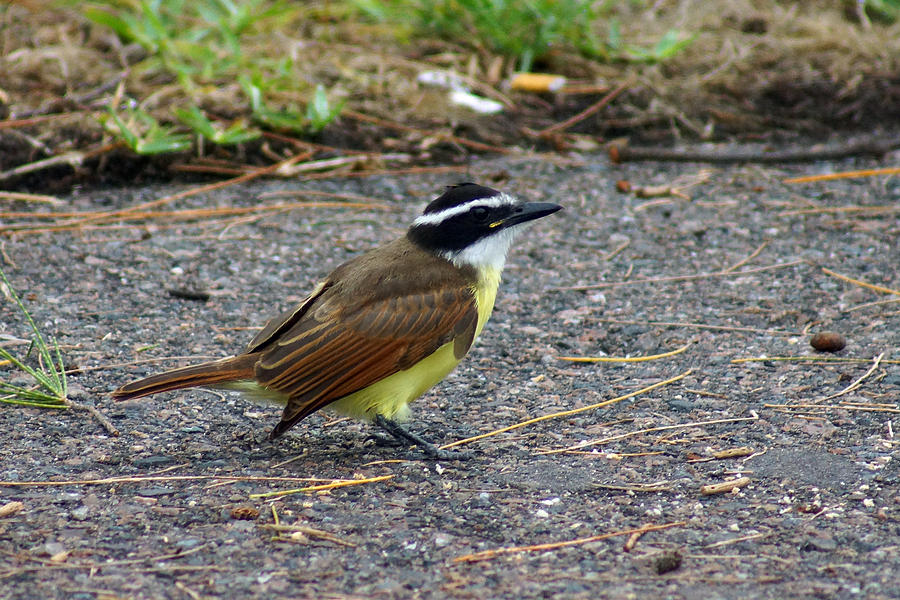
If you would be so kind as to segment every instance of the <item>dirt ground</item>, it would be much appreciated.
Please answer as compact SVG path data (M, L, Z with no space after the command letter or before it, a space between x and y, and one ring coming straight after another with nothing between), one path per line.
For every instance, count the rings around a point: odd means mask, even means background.
M709 0L619 3L615 16L624 44L650 50L670 31L692 42L663 61L591 60L564 46L552 48L533 69L567 77L567 83L559 92L535 93L509 89L517 59L492 52L483 42L402 35L396 27L375 26L338 3L306 3L294 21L241 38L246 51L270 58L295 57L290 76L298 81L324 84L333 102L346 102L341 116L313 139L295 132L267 130L257 141L229 146L196 143L192 152L142 157L124 149L102 123L109 113L135 104L164 124L183 128L172 115L172 108L196 104L221 125L250 115L249 101L232 77L209 81L200 79L189 94L136 43L120 39L71 8L24 0L0 8L0 185L6 190L67 192L73 185L230 176L309 150L312 161L356 151L405 156L404 165L467 163L472 155L513 149L596 151L617 137L648 146L723 140L783 144L814 139L840 141L859 132L895 141L900 122L900 25L875 18L861 22L854 1ZM425 70L456 74L479 95L503 103L502 113L483 116L452 103L448 91L423 84L418 78ZM560 129L551 130L596 104L620 85L624 90L603 109ZM311 92L301 87L278 95L276 100L305 106ZM614 16L606 15L596 27L598 39L605 42Z
M810 184L784 184L786 176L889 165L897 157L783 168L733 167L706 172L697 164L611 165L603 155L474 160L469 173L324 180L256 182L178 201L171 208L251 206L279 201L271 192L308 190L361 195L377 206L305 208L183 223L151 218L138 227L86 226L74 232L8 235L2 240L3 267L43 329L63 342L74 400L98 407L121 433L115 438L85 412L0 407L0 505L21 501L22 509L0 518L0 598L237 598L900 598L900 496L897 437L900 311L895 296L858 283L898 289L898 178L866 178ZM108 398L111 388L142 374L240 350L263 320L303 298L316 280L345 259L399 234L442 185L470 179L531 199L561 202L566 210L541 221L513 251L492 321L459 369L415 404L411 429L446 444L552 413L587 408L465 444L476 456L466 461L431 462L412 449L382 447L368 438L370 426L317 413L275 443L263 440L279 413L230 394L187 391L119 404ZM185 189L175 185L76 192L62 198L70 210L119 209ZM350 480L385 476L389 479L264 499L252 495L309 486L308 478ZM640 186L677 184L684 195L647 198L615 191L618 179ZM583 364L564 361L561 356L650 356L686 347L681 353L644 362ZM848 346L836 355L816 353L809 345L810 334L830 330L844 335ZM0 308L4 332L26 338L26 330L6 302ZM683 378L604 407L588 407L679 376ZM170 288L208 291L206 302L171 296ZM702 486L732 481L734 490L704 495ZM739 362L734 360L778 356L819 358ZM651 525L662 528L632 536L628 531Z

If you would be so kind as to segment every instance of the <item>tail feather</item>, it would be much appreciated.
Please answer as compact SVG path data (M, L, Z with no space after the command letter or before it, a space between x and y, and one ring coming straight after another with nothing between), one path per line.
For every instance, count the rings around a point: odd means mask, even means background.
M122 400L132 399L162 392L191 387L198 387L205 386L214 387L218 384L250 379L254 379L254 368L258 358L255 354L243 354L237 356L185 367L161 373L126 384L112 392L113 399Z

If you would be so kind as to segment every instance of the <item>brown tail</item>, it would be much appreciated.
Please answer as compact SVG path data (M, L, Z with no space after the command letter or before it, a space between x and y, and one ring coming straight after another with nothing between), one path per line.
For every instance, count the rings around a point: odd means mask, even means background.
M129 383L112 392L113 399L121 400L132 399L167 391L191 387L206 386L254 378L254 366L258 359L258 355L250 354L243 354L236 356L168 371Z

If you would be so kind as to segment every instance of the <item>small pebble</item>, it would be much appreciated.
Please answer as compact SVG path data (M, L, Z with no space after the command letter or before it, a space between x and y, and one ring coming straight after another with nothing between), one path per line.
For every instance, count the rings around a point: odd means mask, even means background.
M655 559L653 565L655 572L660 575L676 570L682 565L682 554L676 550L672 550L664 553Z
M834 332L819 332L811 337L810 344L815 350L822 352L837 352L843 349L846 345L846 339L841 335Z

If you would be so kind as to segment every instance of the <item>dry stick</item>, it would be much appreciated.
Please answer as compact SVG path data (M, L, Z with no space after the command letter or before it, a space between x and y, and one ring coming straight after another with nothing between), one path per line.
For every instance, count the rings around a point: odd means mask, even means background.
M876 216L886 214L891 214L900 211L900 207L894 205L872 206L854 206L834 207L823 207L789 210L780 212L776 215L780 217L802 215L825 214L848 214L855 213L864 216Z
M546 420L567 416L608 406L680 380L688 376L693 371L689 369L683 373L677 376L651 385L622 396L583 407L549 414L530 419L496 430L440 446L443 450L496 435Z
M278 170L275 174L281 177L291 178L296 177L302 173L306 173L312 171L326 171L330 173L337 170L340 167L348 167L371 161L374 157L386 161L399 161L409 163L412 159L411 155L403 153L355 155L336 157L300 163L289 167L284 167Z
M749 362L786 361L813 362L834 363L869 363L872 359L868 358L836 357L796 356L774 356L772 357L760 357L733 359L730 363L737 364ZM882 360L880 364L900 364L900 360Z
M799 336L803 334L786 330L762 329L749 327L727 326L712 325L700 323L682 322L650 321L600 318L596 322L614 323L618 324L672 327L684 327L711 330L761 334L785 336Z
M81 151L72 151L16 167L0 173L0 182L4 181L10 178L42 170L47 168L65 164L72 165L80 164L85 160L119 147L122 143L116 142L115 143L105 144L89 150Z
M392 176L409 174L466 172L470 167L462 166L409 167L411 168L385 169L361 171L353 171L336 173L330 172L310 174L303 177L304 181L309 181L323 179L330 179L339 177L344 178L356 178L380 176Z
M857 142L797 150L770 152L752 149L725 150L719 149L707 150L657 148L618 146L610 146L610 153L616 162L650 160L658 161L685 162L729 163L742 162L765 163L808 162L864 155L882 156L899 147L900 143L896 137L888 140L869 139Z
M59 205L63 204L63 201L53 196L27 193L14 192L0 191L0 199L44 203L54 205Z
M839 392L819 399L820 402L830 400L839 397L857 389L865 379L869 377L879 366L886 352L882 352L874 359L873 364L867 371L867 372L855 381Z
M722 493L727 493L745 486L751 482L750 478L745 476L737 479L722 482L714 484L710 484L701 486L700 491L702 495L712 495Z
M0 121L0 130L7 129L11 129L25 127L63 118L77 116L84 111L73 111L75 112L62 113L7 120Z
M603 257L603 261L609 261L624 250L632 243L630 239L620 244L620 245Z
M719 277L731 277L762 272L796 266L808 262L802 259L737 271L726 270L688 275L672 276L613 282L607 282L587 285L558 287L550 288L551 291L585 291L605 288L652 283L650 284L676 282Z
M330 483L286 490L256 494L250 494L250 498L256 499L275 498L279 498L283 496L298 493L308 493L329 490L344 487L384 481L393 478L395 475L386 475L362 479L352 480L336 480Z
M128 214L99 219L93 219L94 225L116 222L139 220L166 219L173 220L189 220L203 218L205 224L209 218L221 216L236 216L274 211L288 211L300 208L328 208L333 207L364 208L370 208L382 210L390 210L390 205L368 202L364 203L356 202L330 202L313 201L309 202L294 202L238 207L229 207L186 209L171 211L156 211L134 212ZM73 226L68 224L56 226L52 225L20 225L14 224L5 228L8 231L25 232L37 229L44 231L53 229L83 227L79 225ZM51 219L78 213L0 213L0 217L13 215L24 216L30 216L42 219Z
M789 184L804 183L836 180L849 178L864 177L882 175L900 174L900 167L887 167L889 168L858 170L799 177L783 179L782 183Z
M14 573L31 572L45 570L57 570L88 569L92 571L99 571L105 568L116 566L121 566L138 564L148 562L160 562L165 560L181 558L201 551L209 547L212 543L206 543L191 549L169 554L152 556L143 558L119 560L100 563L93 563L95 562L80 564L63 563L57 564L45 564L39 567L28 567L16 569L9 569L6 573ZM6 576L3 572L0 572L0 579Z
M151 208L155 208L175 201L202 193L216 190L255 179L274 172L281 168L309 157L313 153L307 152L295 156L270 166L258 169L250 173L226 180L188 189L181 192L119 210L99 212L85 218L61 225L58 227L73 228L85 224L91 223L99 219L108 219L113 217L126 216L136 212L146 211Z
M507 154L512 153L511 149L486 144L449 134L445 134L435 131L428 131L372 116L351 109L343 108L341 115L387 128L401 131L417 133L427 137L438 137L477 150Z
M301 525L262 524L259 528L275 531L280 533L283 532L300 533L308 536L333 542L339 545L356 548L357 544L342 539L326 531ZM295 541L290 538L275 538L276 541Z
M64 397L63 401L65 405L73 409L86 411L94 417L103 427L109 433L115 437L119 437L120 433L116 427L110 422L108 418L99 411L96 407L77 402Z
M873 412L900 413L900 408L882 407L875 406L871 407L862 406L851 404L825 405L818 404L764 404L764 408L773 408L791 411L796 410L823 409L840 409Z
M340 480L320 478L250 476L198 475L168 476L154 476L127 476L96 479L71 480L23 481L0 481L0 487L28 487L84 485L105 485L125 483L141 483L151 481L171 482L176 481L195 481L214 480L237 481L264 482L332 482L339 481L356 482L361 480Z
M723 270L722 273L729 273L735 271L739 268L743 266L755 258L766 248L770 241L766 240L749 255L742 260Z
M773 534L768 533L756 533L725 540L719 541L702 546L703 549L711 549L755 539L767 537Z
M630 87L632 83L632 80L627 80L611 91L597 102L579 113L561 122L537 132L537 137L547 137L565 130L589 117L602 109L606 106L614 99Z
M637 357L582 357L558 356L557 359L575 362L580 362L593 363L598 362L621 363L630 363L651 361L674 356L683 352L690 347L690 342L677 349L669 352L654 355Z
M826 274L841 280L875 291L895 295L900 295L900 291L893 289L869 283L843 275L823 267L822 271Z
M537 453L540 455L548 455L580 450L587 447L603 444L610 442L637 436L642 434L684 428L726 423L746 421L757 421L759 418L755 411L750 411L752 416L750 417L711 420L656 427L639 430L599 439L581 442L578 444L564 448L544 451Z
M457 557L453 559L453 563L466 562L475 562L490 559L500 555L523 552L547 551L565 547L577 546L618 536L639 534L687 525L686 521L680 521L659 525L647 525L639 528L624 530L578 539L534 545L500 548Z
M852 307L845 309L844 312L851 312L868 308L873 307L900 302L900 298L892 298L888 299L865 303Z

